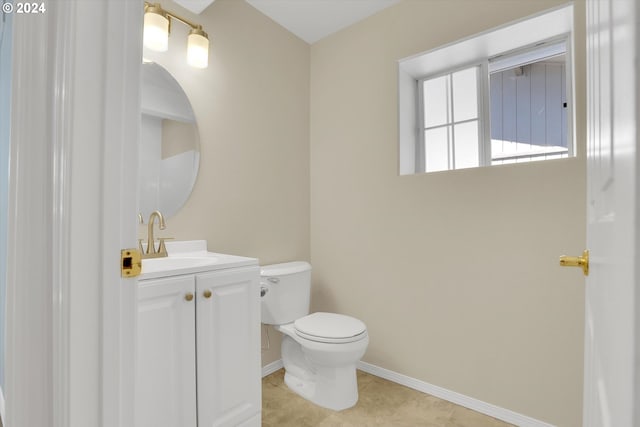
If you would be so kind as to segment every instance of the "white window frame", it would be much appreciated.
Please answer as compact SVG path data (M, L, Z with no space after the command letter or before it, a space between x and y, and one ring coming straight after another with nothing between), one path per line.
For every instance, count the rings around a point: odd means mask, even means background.
M575 143L573 130L575 97L573 86L573 4L567 4L479 34L399 61L398 74L399 175L419 173L424 171L424 160L420 160L421 129L418 122L419 96L420 80L428 76L446 74L451 70L459 69L470 64L484 63L487 68L489 59L533 47L544 41L566 39L567 105L567 139L571 154L575 153ZM482 79L484 96L482 115L489 117L489 79ZM483 134L485 140L490 140L490 129L488 121L484 119ZM483 160L491 164L486 152Z

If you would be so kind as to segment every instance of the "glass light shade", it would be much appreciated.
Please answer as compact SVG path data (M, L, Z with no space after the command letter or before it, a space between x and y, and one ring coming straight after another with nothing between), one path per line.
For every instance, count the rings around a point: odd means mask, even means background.
M197 68L208 68L208 60L209 42L207 34L200 29L192 29L188 35L187 50L187 61L190 66Z
M161 13L147 9L144 15L144 21L143 42L144 46L155 51L167 51L168 47L169 27L169 21L168 17Z

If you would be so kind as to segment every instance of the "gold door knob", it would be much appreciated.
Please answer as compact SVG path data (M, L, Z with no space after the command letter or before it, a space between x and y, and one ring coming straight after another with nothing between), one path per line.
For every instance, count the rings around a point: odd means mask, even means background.
M189 293L185 294L185 300L189 302L193 300L194 298L194 297L193 293Z
M211 290L208 289L203 292L203 296L208 299L209 298L213 295L212 294Z
M570 266L581 267L585 276L588 276L589 272L589 251L584 249L582 256L578 257L567 256L565 255L561 256L559 261L561 266L568 267Z

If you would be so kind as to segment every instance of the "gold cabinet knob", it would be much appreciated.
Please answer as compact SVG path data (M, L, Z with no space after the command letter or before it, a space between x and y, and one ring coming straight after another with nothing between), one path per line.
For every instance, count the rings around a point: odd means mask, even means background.
M584 276L588 276L589 272L589 251L584 249L582 256L577 257L562 255L564 256L560 256L559 262L561 266L566 267L581 267L583 271Z
M211 290L208 289L203 292L203 296L208 299L209 298L213 295L212 294Z
M194 297L193 293L189 293L185 294L185 300L189 302L193 300L194 298Z

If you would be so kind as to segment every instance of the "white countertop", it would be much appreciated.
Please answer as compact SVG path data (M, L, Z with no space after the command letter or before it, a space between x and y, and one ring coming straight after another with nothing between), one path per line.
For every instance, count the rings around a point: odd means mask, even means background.
M168 257L144 259L142 261L142 272L138 279L143 280L197 273L208 271L215 271L232 268L247 266L258 266L258 259L221 253L208 252L206 240L194 240L190 241L180 241L166 242Z

